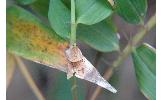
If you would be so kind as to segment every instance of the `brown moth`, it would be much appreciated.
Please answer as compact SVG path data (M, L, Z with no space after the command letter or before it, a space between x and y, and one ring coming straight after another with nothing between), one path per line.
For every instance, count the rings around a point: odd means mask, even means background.
M67 57L68 62L67 66L68 64L67 71L67 79L71 78L74 75L79 78L82 79L84 79L91 82L96 84L114 93L115 93L118 91L113 87L102 77L94 66L83 56L81 50L76 46L70 46L65 52L66 57Z
M71 78L73 75L74 74L81 76L79 77L84 77L84 65L82 52L80 50L77 46L73 47L75 46L70 46L70 48L65 51L66 56L68 61L69 61L67 65L68 65L67 72L67 79Z

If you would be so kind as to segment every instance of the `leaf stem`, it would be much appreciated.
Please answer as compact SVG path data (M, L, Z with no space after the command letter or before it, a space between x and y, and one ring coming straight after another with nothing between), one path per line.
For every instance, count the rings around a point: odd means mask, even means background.
M114 5L114 1L112 0L107 0L113 7Z
M75 15L75 0L71 0L71 31L70 42L70 46L76 46L76 31L77 25ZM71 81L72 85L72 88L71 88L73 100L77 100L77 81L75 75Z
M23 75L30 87L33 91L38 99L39 100L45 100L45 98L42 94L37 86L32 78L32 77L29 72L22 60L18 57L15 56L15 58L17 62L19 68Z
M78 99L77 94L78 96L77 91L77 80L75 76L73 76L71 80L72 84L72 87L71 88L73 100L77 100Z
M71 32L70 41L70 45L71 45L75 46L76 44L76 29L77 25L75 19L76 21L75 16L75 0L71 0Z
M99 61L100 57L101 59L102 53L103 52L97 51L94 61L94 64L93 64L95 68L97 68Z
M154 14L149 20L146 24L147 25L143 25L143 28L133 37L132 42L128 43L122 52L120 56L119 54L119 57L114 61L112 65L112 71L113 69L113 68L118 67L128 56L131 52L132 51L132 47L138 44L144 37L148 32L149 31L156 25L156 14ZM97 87L92 95L90 100L95 100L97 96L98 96L102 89L101 87L97 86ZM107 69L103 77L107 80L111 77L112 73L110 75L110 73L109 69Z
M13 75L15 71L15 66L8 66L11 67L7 69L6 80L6 84L7 82L6 87L7 88L8 88L10 84L13 77Z
M10 84L13 77L13 75L15 71L15 60L13 56L14 55L12 55L8 53L7 54L7 62L6 75L6 88L8 88Z

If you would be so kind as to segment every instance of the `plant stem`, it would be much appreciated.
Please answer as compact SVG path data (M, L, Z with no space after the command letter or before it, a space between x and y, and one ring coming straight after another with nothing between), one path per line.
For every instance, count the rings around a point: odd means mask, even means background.
M12 57L10 53L10 58L6 59L9 60L7 62L6 75L6 88L8 89L9 86L13 77L13 75L15 71L15 62L13 56ZM6 55L9 56L9 54Z
M147 25L143 26L143 29L142 29L133 37L132 42L128 43L122 52L117 59L117 60L114 61L112 65L113 68L112 67L112 71L113 69L114 68L119 66L128 56L131 52L132 51L132 47L137 45L143 38L148 32L150 30L155 26L156 22L156 14L154 14L149 20L146 24ZM101 87L97 86L97 87L92 95L90 100L95 100L97 96L98 96L102 89ZM111 77L112 73L110 75L110 73L109 69L107 69L103 77L107 80Z
M75 0L71 0L71 31L70 44L71 45L75 46L76 44L76 29L77 25L75 21Z
M78 99L77 96L78 95L77 92L77 80L75 76L73 76L71 80L72 84L72 87L71 88L73 100L77 100Z
M94 61L94 64L93 64L95 68L97 68L99 61L100 57L101 59L102 53L103 52L97 51Z
M70 46L76 46L76 29L77 25L75 15L75 0L71 0L71 31L70 42ZM77 81L75 75L71 81L72 85L72 88L71 88L73 100L77 100Z
M13 75L15 71L15 66L8 66L11 68L7 69L6 80L6 84L7 82L6 87L7 88L8 88L10 84L13 77Z
M109 3L113 6L114 5L114 1L112 0L108 0Z
M45 100L45 98L42 94L37 86L32 78L32 77L29 72L22 60L18 57L15 56L15 58L17 62L19 68L23 75L30 87L33 91L38 99L39 100Z

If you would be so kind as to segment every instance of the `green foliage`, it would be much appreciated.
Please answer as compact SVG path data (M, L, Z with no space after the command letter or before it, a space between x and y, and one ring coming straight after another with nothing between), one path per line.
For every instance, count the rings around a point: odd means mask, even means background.
M72 78L76 78L77 85L76 89L77 87L77 92L78 100L85 100L86 96L86 87L84 81L79 79L75 77ZM72 86L72 85L71 84L71 86Z
M66 61L64 55L64 50L67 46L68 45L66 41L61 38L51 29L45 25L43 23L30 13L24 9L21 8L16 6L12 6L8 8L7 9L7 50L12 53L16 54L23 57L34 61L38 61L44 64L50 65L59 69L60 70L65 70L65 68L63 67L66 63ZM63 65L59 67L53 65Z
M143 17L145 16L147 9L147 0L115 0L117 13L125 20L130 23L136 23L136 24L141 22L142 20L143 22Z
M112 14L112 9L110 4L105 0L76 0L76 11L77 19L76 17L77 23L81 23L85 24L90 25L97 23L101 21Z
M155 49L148 45L149 44L144 44L140 46L139 46L137 50L137 52L138 52L140 57L144 63L147 63L149 69L155 76L156 74L156 58Z
M156 58L155 49L154 49L148 45L144 44L140 46L133 51L132 56L134 64L134 68L135 68L136 75L139 87L142 92L148 99L152 100L156 100L156 77L155 73L156 67Z
M26 5L28 5L38 0L16 0L19 4Z
M47 100L72 100L71 89L70 83L66 78L66 74L64 73L56 72L54 76L58 76L56 77L55 78L56 82L55 80L54 83L50 88L48 92Z
M89 3L86 3L86 0L81 0L83 1L76 1L76 7L77 19L78 23L91 24L98 23L96 24L91 26L79 24L77 29L77 35L80 40L86 43L97 50L105 52L113 51L114 50L118 50L119 46L118 45L118 41L116 33L113 27L116 27L108 23L104 22L96 23L98 22L109 16L112 12L110 5L103 0L99 1L93 0L88 0ZM62 1L58 0L51 0L50 3L49 15L49 20L51 24L51 25L58 35L65 38L69 38L70 28L70 11L68 8L69 2ZM86 8L90 8L87 13ZM81 5L86 4L84 7ZM104 3L104 6L100 5ZM110 22L112 21L110 20L109 20ZM104 40L103 38L104 36Z
M49 2L49 0L37 0L37 1L31 4L30 6L33 10L34 11L36 12L34 13L38 13L43 16L46 17L48 16Z
M50 0L49 9L48 16L51 26L56 32L57 34L64 38L69 38L70 32L70 11L64 4L61 0Z
M27 5L36 13L40 14L46 18L48 17L51 27L51 28L46 25L28 11L20 7L16 6L12 6L7 9L7 48L8 52L21 56L25 58L33 61L37 61L41 63L58 69L65 72L66 68L65 65L67 64L64 53L65 48L67 48L68 42L64 39L70 39L70 33L71 29L70 27L71 23L70 6L70 0L16 0L19 4L23 5ZM116 27L114 26L111 18L113 13L113 9L107 0L75 0L76 6L76 12L77 34L77 38L88 45L97 50L103 52L110 52L115 50L119 50L119 39L117 38L117 34ZM149 46L145 44L134 49L132 53L132 57L134 65L136 75L139 87L142 92L148 99L152 100L156 100L156 54L154 49ZM142 22L147 10L147 0L115 0L115 4L114 7L117 13L126 21L133 24L138 24ZM71 89L70 83L66 78L65 73L54 73L57 75L55 84L51 88L47 99L52 100L72 100ZM81 80L77 80L79 85L78 87L78 100L84 100L85 94L85 90Z
M75 78L77 77L73 77L69 80L67 80L66 75L65 73L56 72L52 75L54 76L54 80L55 80L53 84L54 85L51 85L48 91L48 93L47 100L72 100L72 97L73 99L71 92L72 94L71 90L74 88L77 88L77 100L84 100L85 94L84 95L85 91L84 85L82 81L77 79L77 81L76 79L78 85L76 86L78 87L74 87L72 86L73 82L72 84L74 78Z
M119 47L118 42L119 42L117 37L115 28L111 22L111 20L105 20L103 21L98 23L90 26L86 25L79 25L78 28L78 32L77 30L78 34L77 35L79 39L83 41L92 47L99 51L105 52L109 52L115 50L119 50Z

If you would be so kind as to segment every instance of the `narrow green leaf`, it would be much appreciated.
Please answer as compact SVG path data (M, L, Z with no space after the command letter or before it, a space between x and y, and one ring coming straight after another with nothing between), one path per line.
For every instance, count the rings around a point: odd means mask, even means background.
M147 0L115 0L117 13L125 20L130 23L136 23L136 24L141 22L143 19L146 13L147 9Z
M58 35L64 38L69 38L70 30L70 11L64 4L61 0L50 0L49 9L48 16L51 26L55 31Z
M16 0L19 4L26 5L30 4L38 0Z
M58 69L64 71L66 70L65 64L67 63L65 57L64 53L64 49L67 47L68 43L57 35L53 30L48 27L38 19L30 13L24 9L16 6L12 6L8 8L7 9L7 50L11 53L13 53L23 57L27 59L49 65L50 66Z
M37 1L31 4L30 7L37 13L38 13L43 16L46 17L48 16L49 2L49 0L37 0Z
M81 23L85 24L90 25L97 23L101 21L112 14L112 8L108 1L106 0L76 0L76 9L77 19L77 23Z
M148 67L151 72L155 75L156 75L156 64L155 66L156 62L156 58L155 49L150 46L146 44L142 44L144 45L138 47L137 51L139 54L139 55L144 63L148 63Z
M90 26L86 25L80 25L78 26L77 35L80 40L86 43L97 50L103 52L108 52L116 50L120 49L119 48L119 43L116 32L115 28L112 24L111 20L105 21L105 20L101 22Z
M144 44L140 46L133 51L132 56L135 69L136 76L138 83L140 89L145 96L150 100L156 100L156 77L155 73L156 67L156 57L155 59L156 55L155 50L153 50L153 48L148 45Z

